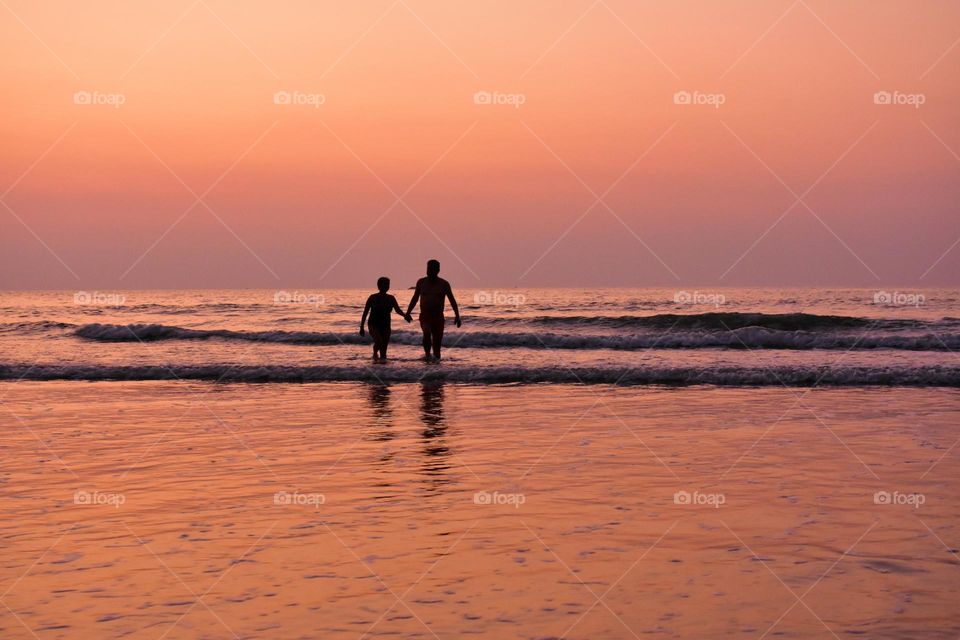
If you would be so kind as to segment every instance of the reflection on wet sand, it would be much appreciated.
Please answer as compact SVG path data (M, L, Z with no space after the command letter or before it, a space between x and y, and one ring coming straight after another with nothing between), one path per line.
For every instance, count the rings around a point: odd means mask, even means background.
M377 441L388 441L396 438L393 429L393 412L390 400L391 392L390 386L385 384L371 384L368 389L368 398L371 411L372 427L379 428L374 434L373 439Z
M450 453L447 443L447 426L444 411L445 392L444 383L440 382L422 382L421 386L420 403L420 419L424 426L422 433L425 458L421 468L426 476L430 491L435 491L439 485L450 483L450 479L444 475L449 467L448 460Z
M380 451L376 457L375 463L381 472L385 472L387 480L381 476L372 484L383 492L373 497L377 500L388 500L396 498L396 494L394 490L395 484L389 474L393 467L404 463L402 457L398 458L396 451L391 442L396 438L390 386L385 384L370 384L367 389L370 412L370 422L365 439L375 442L382 443Z
M420 385L419 406L406 402L403 393L394 399L390 386L385 384L374 384L369 386L367 391L370 417L369 440L383 443L377 459L378 465L392 468L406 466L409 458L392 443L398 436L394 427L396 405L416 411L423 428L420 432L423 458L419 468L422 473L429 492L435 492L438 486L451 482L444 474L449 468L448 424L445 415L445 383L425 382ZM377 486L392 486L388 483Z

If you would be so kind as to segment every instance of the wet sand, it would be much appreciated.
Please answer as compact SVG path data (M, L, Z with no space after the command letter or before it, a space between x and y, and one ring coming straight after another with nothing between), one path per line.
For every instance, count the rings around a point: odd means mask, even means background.
M158 382L119 383L24 382L0 384L0 509L0 638L321 638L406 637L572 638L956 638L960 630L959 393L940 389L746 389L614 387L313 384L303 385L222 385Z

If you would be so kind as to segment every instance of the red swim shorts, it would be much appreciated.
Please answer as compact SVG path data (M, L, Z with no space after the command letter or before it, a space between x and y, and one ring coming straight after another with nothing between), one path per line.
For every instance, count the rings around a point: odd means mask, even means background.
M419 317L420 325L423 331L438 336L442 336L444 328L445 319L442 313L425 314L421 313Z

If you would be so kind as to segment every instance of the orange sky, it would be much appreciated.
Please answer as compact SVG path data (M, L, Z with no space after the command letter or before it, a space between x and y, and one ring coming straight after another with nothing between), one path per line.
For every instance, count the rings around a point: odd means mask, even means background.
M960 263L958 199L960 195L960 3L947 1L521 1L381 0L365 2L95 1L4 0L0 7L0 70L4 87L0 164L0 288L368 286L382 273L402 282L418 275L427 256L441 259L445 274L461 286L518 285L956 285ZM477 91L496 92L505 104L475 104ZM308 104L274 104L277 91L287 91ZM706 104L675 104L676 92L687 92ZM878 90L905 104L875 104Z

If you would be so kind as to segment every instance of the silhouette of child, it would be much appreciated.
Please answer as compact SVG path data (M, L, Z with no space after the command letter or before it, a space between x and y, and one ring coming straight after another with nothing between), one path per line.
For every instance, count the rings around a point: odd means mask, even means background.
M390 279L385 277L380 277L377 282L379 292L370 295L367 299L360 323L360 335L365 336L364 324L366 324L373 342L373 360L387 359L387 350L391 334L391 312L395 311L403 317L408 323L412 321L411 315L402 311L395 297L387 293L390 287ZM369 323L366 322L369 314Z

